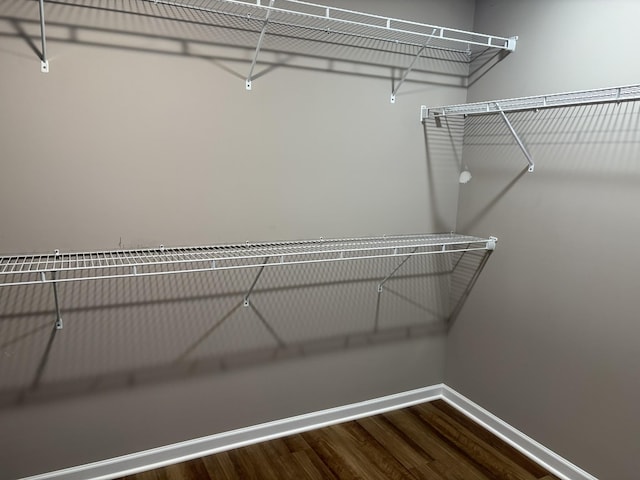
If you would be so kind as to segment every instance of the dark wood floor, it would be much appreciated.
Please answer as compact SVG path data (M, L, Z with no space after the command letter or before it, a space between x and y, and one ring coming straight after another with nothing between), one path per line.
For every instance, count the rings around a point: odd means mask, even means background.
M262 443L127 477L126 480L189 480L204 479L227 480L335 479L388 480L398 479L425 480L557 480L557 478L475 423L442 400L433 402Z

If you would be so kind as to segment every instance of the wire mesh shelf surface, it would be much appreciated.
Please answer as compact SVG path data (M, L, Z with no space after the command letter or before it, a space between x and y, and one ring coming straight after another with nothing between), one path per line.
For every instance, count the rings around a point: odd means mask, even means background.
M613 103L618 102L640 100L640 84L624 86L578 91L509 99L436 107L422 107L422 119L424 120L430 115L476 115L481 114L525 110L530 110L598 103Z
M483 34L376 15L295 0L222 0L142 0L151 3L217 14L224 17L246 19L259 26L258 31L264 23L302 29L311 32L324 32L328 35L341 35L422 47L428 44L428 48L452 50L469 54L489 49L514 51L516 38L510 38Z
M485 238L455 234L431 234L345 239L315 240L192 247L167 248L66 253L0 256L0 286L27 285L96 279L119 278L272 266L317 263L390 257L400 257L481 250L494 250L496 237Z

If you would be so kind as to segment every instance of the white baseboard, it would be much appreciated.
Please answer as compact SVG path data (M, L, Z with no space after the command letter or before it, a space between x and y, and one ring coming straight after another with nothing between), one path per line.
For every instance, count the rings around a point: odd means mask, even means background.
M21 480L104 480L117 478L135 473L189 460L200 457L285 436L406 407L442 398L444 384L439 384L428 387L302 415L230 431L97 462L25 478Z
M432 386L316 412L252 426L101 461L29 477L21 480L103 480L112 479L252 444L360 418L378 414L438 399L443 399L563 480L598 480L525 435L444 384Z
M444 385L442 390L443 394L442 399L493 433L525 455L558 477L564 480L598 480L596 478L521 432L449 387Z

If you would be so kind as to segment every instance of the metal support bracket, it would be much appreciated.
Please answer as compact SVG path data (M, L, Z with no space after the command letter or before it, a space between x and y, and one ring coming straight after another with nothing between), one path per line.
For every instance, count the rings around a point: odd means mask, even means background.
M533 159L523 142L515 130L505 113L500 107L497 103L495 105L503 120L507 126L529 163L528 172L533 172L535 167Z
M248 291L245 296L243 302L243 306L245 307L250 307L249 298L257 283L265 267L268 262L270 257L265 257L265 259L256 276Z
M418 247L417 247L412 250L411 254L407 255L401 263L386 277L379 283L377 289L378 293L381 293L383 291L383 287L384 285L413 255L417 251Z
M433 36L431 36L426 42L420 49L402 76L397 86L392 91L390 99L390 103L394 104L396 99L396 95L398 91L415 65L417 61L428 46ZM434 28L431 35L434 35L437 29Z
M421 105L420 112L420 122L425 123L427 119L429 114L429 110L427 106L425 105Z
M249 73L246 80L246 90L252 90L252 82L253 72L256 65L257 60L268 25L270 16L272 11L271 8L273 5L275 0L270 0L268 8L260 35L258 41L253 60L250 69Z
M52 281L53 279L52 285L54 297L55 306L56 314L55 329L59 330L63 329L63 323L60 312L58 295L56 278L56 274L55 270L52 274Z
M41 44L42 48L41 55L41 73L49 73L49 63L47 58L46 45L45 23L44 12L44 0L39 0L40 27L41 29Z

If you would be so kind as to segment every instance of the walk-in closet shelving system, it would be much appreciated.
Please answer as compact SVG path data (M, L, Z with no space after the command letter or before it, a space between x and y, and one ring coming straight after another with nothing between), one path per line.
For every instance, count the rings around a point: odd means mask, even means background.
M328 240L318 240L195 247L71 253L56 252L45 255L12 255L0 257L0 286L51 284L54 292L58 329L62 325L56 285L63 282L249 268L259 268L258 273L245 298L245 304L264 268L273 266L392 257L399 257L401 264L379 283L379 289L409 257L420 255L443 254L476 250L494 250L497 238L493 237L484 238L454 234L434 234ZM419 58L428 50L443 50L457 53L469 62L488 51L514 51L518 37L503 37L472 32L294 0L138 0L160 16L169 18L179 9L209 14L217 26L235 26L240 19L244 28L260 34L246 80L246 89L251 90L253 72L266 34L283 35L294 33L299 40L340 43L349 46L359 46L363 40L370 40L392 52L399 45L412 47L415 55L391 93L391 102L395 103L395 96ZM41 54L41 72L49 72L46 41L45 0L39 0L39 9L42 47ZM82 4L64 1L68 4L82 8Z

